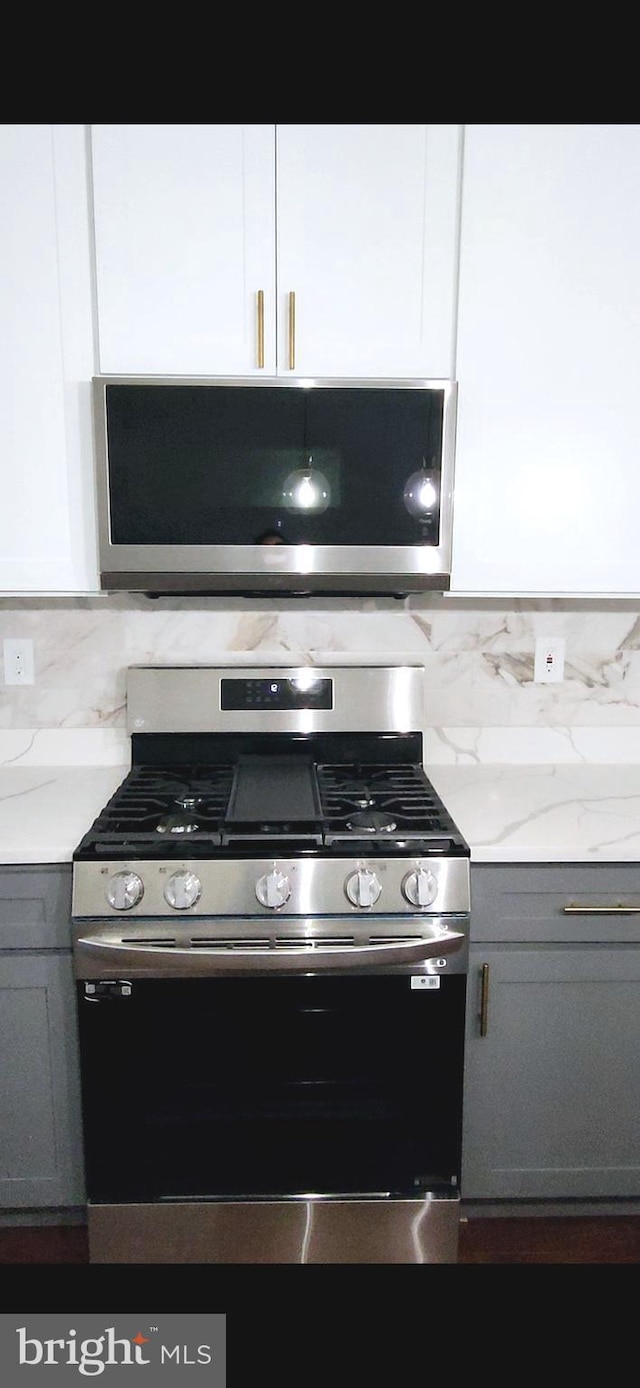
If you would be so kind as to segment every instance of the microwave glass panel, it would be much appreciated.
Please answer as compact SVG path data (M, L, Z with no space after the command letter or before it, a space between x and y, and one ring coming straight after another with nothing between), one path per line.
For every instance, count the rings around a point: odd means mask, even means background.
M116 384L106 390L111 543L126 545L225 545L258 543L271 532L287 544L394 546L439 543L440 487L444 397L438 388L306 388Z

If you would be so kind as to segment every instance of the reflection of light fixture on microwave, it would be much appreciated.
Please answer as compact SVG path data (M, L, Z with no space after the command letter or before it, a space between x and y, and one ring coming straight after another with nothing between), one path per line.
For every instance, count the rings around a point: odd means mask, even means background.
M424 458L422 469L415 472L409 477L405 485L403 495L404 505L411 515L418 517L425 517L436 508L438 500L438 479L435 471L428 469Z
M328 480L321 471L312 466L312 455L310 455L306 467L293 470L284 480L282 494L284 503L289 510L307 512L322 512L327 509L330 501L330 492Z

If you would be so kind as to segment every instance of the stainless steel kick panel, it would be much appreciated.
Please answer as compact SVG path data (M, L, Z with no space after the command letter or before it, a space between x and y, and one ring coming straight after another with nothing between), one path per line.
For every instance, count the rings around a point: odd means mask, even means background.
M283 1200L171 1202L154 1204L88 1205L89 1254L91 1263L328 1264L349 1263L420 1264L457 1262L460 1198L427 1194L419 1199L371 1198L296 1197Z

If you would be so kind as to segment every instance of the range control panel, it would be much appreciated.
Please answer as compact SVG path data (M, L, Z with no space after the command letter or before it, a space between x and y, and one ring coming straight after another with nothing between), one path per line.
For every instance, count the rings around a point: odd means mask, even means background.
M331 710L333 706L333 679L314 676L313 671L305 671L296 677L246 678L222 678L220 683L222 711L264 711Z
M119 916L157 917L184 913L199 916L238 915L251 918L281 914L298 916L376 913L468 913L470 908L470 879L468 858L381 858L369 859L283 859L137 861L75 864L73 888L73 914L75 918Z

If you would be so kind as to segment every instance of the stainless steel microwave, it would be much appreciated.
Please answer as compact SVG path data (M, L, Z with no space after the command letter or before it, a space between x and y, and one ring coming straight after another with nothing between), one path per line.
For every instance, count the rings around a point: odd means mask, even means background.
M101 588L164 594L232 594L248 596L395 595L450 588L450 575L457 384L449 380L263 380L103 377L93 379Z

